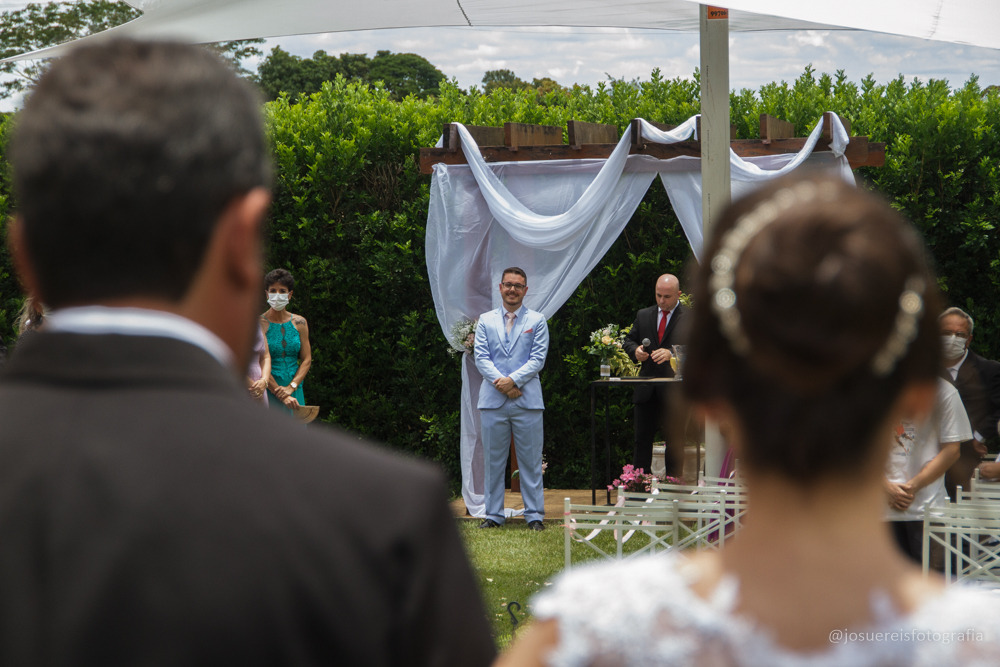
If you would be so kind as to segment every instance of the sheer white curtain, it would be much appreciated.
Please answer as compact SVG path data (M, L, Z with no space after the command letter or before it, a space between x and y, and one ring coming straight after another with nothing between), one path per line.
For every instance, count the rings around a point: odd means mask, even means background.
M459 134L468 165L434 167L426 234L427 268L437 316L445 336L456 349L463 349L453 335L454 327L500 305L498 286L503 268L519 265L528 275L525 304L551 318L612 245L632 215L655 176L659 174L696 256L702 251L700 159L659 160L645 156L628 156L632 136L628 128L608 160L569 160L486 164L470 134L460 125ZM463 355L461 408L463 497L472 516L483 516L483 455L476 401L481 378L468 355ZM821 130L820 122L800 154L743 160L732 154L734 197L749 187L813 161L823 162L850 177L850 169L842 155L847 135L841 126L835 138L833 155L810 157ZM692 137L697 123L695 116L670 132L661 132L644 121L640 123L644 140L668 144Z
M823 118L817 122L802 149L797 153L743 159L730 150L731 192L733 199L737 199L770 180L787 174L801 167L824 169L836 173L850 183L854 185L854 177L844 153L849 142L849 135L835 113L832 117L832 131L831 150L817 153L813 151L822 133ZM681 224L695 257L700 261L703 245L702 194L700 158L682 157L662 162L660 176L674 210ZM648 136L644 126L643 137L652 142L656 136Z

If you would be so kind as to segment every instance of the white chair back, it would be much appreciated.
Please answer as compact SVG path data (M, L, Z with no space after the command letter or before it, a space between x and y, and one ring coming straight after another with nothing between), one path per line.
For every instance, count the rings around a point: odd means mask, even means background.
M747 509L747 497L744 486L702 486L657 484L651 493L627 492L620 486L617 505L613 507L571 504L568 498L564 501L564 529L565 567L571 567L571 547L574 543L585 544L597 555L611 559L621 559L656 551L693 548L700 549L721 549L740 526ZM637 548L634 543L627 551L623 546L636 536L643 538Z
M1000 504L992 502L966 502L954 502L941 507L930 508L925 511L924 520L923 552L922 556L924 572L928 572L932 545L937 545L944 550L944 575L948 580L974 582L992 588L1000 588L1000 543L995 539L1000 533Z

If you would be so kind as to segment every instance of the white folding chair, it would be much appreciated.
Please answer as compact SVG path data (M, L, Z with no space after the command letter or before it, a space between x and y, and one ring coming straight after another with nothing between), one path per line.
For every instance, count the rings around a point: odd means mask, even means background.
M740 487L745 486L743 478L737 473L732 477L717 477L702 475L699 479L699 486L707 487L711 486Z
M990 488L1000 488L1000 479L988 479L982 478L980 467L975 467L970 485L972 490L976 490L982 487L989 489Z
M682 540L685 546L695 546L699 548L717 548L723 546L726 540L741 524L747 508L746 489L741 486L696 486L659 483L655 485L651 494L624 493L625 504L633 504L638 502L659 503L680 502L679 520L686 523L686 527L678 527L678 540L690 531L691 537Z
M672 548L669 540L672 535L673 509L663 504L646 503L617 507L572 504L569 498L564 498L564 553L566 570L572 567L571 547L574 543L584 545L603 558L620 560L626 558ZM635 534L644 536L646 540L641 546L625 551L624 543ZM610 539L602 540L601 535L608 535Z
M1000 484L990 483L980 483L977 485L973 479L973 489L966 491L960 486L956 487L956 497L953 502L960 503L986 504L993 503L997 504L997 511L1000 515Z
M1000 535L1000 504L988 503L961 502L925 509L922 561L925 574L929 571L931 545L940 545L944 552L944 576L950 580L974 582L992 588L1000 588L1000 543L991 543L988 538Z
M712 542L724 543L725 539L741 526L747 510L747 488L739 476L733 479L725 478L703 478L704 485L695 486L660 484L654 486L660 497L669 498L677 497L683 499L686 494L703 498L710 505L714 502L721 502L721 513L720 520L722 531ZM718 484L710 483L718 480Z

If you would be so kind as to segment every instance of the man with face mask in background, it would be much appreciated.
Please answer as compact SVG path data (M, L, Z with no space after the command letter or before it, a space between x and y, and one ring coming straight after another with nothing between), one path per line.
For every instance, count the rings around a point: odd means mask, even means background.
M969 349L973 336L974 322L968 314L959 308L952 307L945 310L939 318L942 339L944 366L943 377L954 384L958 390L973 428L973 440L961 443L960 459L951 467L946 475L946 487L950 497L954 498L957 485L968 490L974 469L988 452L996 453L998 449L998 421L1000 417L1000 363L982 357Z

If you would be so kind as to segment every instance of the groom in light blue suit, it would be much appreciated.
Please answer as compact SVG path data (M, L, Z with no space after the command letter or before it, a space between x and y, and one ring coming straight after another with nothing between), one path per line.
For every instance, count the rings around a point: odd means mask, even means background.
M510 440L513 433L520 473L521 492L524 503L524 516L531 530L544 530L544 501L542 476L543 420L544 403L538 375L544 364L548 349L549 338L545 316L522 305L528 283L523 269L512 267L504 270L499 288L502 300L502 307L480 315L475 335L475 363L483 378L478 401L486 461L485 488L486 517L479 528L494 528L504 524L504 476L508 458Z

